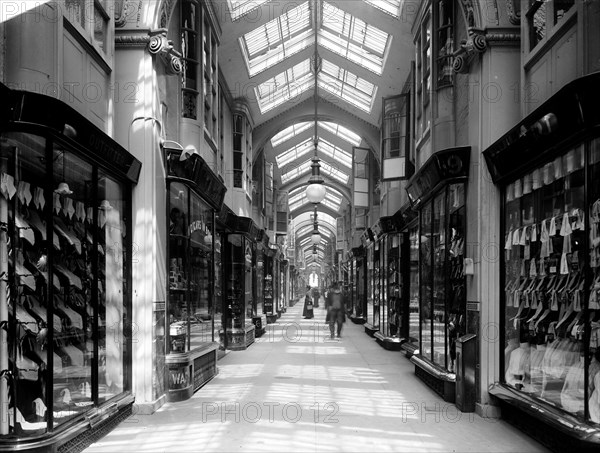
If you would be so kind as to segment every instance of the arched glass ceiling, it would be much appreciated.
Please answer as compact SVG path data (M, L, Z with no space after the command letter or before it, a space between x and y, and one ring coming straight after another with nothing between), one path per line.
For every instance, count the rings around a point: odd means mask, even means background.
M289 211L292 212L308 203L305 193L305 187L298 187L290 192L288 201L289 203ZM328 185L325 199L321 203L335 211L339 211L343 200L342 194L336 189Z
M284 59L310 46L314 41L314 36L309 5L307 1L257 28L247 33L240 38L240 44L250 77L278 63Z
M314 137L309 137L300 143L281 153L276 156L276 161L279 168L284 169L286 165L291 164L301 157L309 153L313 150ZM350 170L352 162L352 155L348 152L332 144L323 138L319 139L317 150L333 159L334 161L342 164Z
M318 43L324 47L361 66L373 72L378 75L382 75L389 35L375 27L370 25L335 6L331 3L323 2L323 9L321 29L319 30Z
M312 223L304 226L296 230L296 234L299 238L300 237L312 232L314 226ZM333 237L333 233L329 230L325 228L319 228L319 230L320 234L324 237L331 238Z
M319 224L325 223L330 226L331 231L336 231L337 225L336 219L330 215L324 212L318 212L318 216L317 219ZM313 220L313 213L308 211L300 214L296 216L293 220L293 225L298 225L307 222L311 224L306 226L312 228Z
M308 121L294 124L286 128L275 135L271 139L271 146L275 147L294 137L298 135L312 126L314 122Z
M360 136L349 129L334 122L319 121L318 126L324 129L332 134L354 146L359 146L362 140ZM314 125L315 124L311 121L296 123L284 129L272 137L271 144L274 148L300 134Z
M281 183L284 185L308 173L311 171L311 160L308 160L286 172L281 174ZM337 180L343 184L347 184L349 179L349 174L335 167L321 159L320 164L322 173Z
M352 164L352 155L340 148L332 144L326 140L321 138L318 143L318 151L322 152L336 161L343 164L350 169Z
M370 113L377 90L377 86L367 80L362 78L347 70L327 60L323 59L321 72L319 72L318 83L319 87L333 94L337 97L368 113Z
M326 130L344 140L354 146L359 146L361 142L361 137L347 128L336 123L332 122L319 122L318 124Z
M403 0L363 0L367 3L397 18L398 18L400 14L401 6Z
M311 68L310 59L307 59L291 67L262 83L255 88L256 97L261 113L264 113L298 96L314 86L314 75Z
M311 137L285 151L281 153L276 156L276 161L279 168L282 168L286 165L305 155L310 152L314 150L313 143L313 137Z

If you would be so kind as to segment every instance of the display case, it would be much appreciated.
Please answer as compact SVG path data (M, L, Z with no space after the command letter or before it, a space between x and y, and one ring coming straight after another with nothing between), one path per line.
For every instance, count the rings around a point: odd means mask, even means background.
M243 350L253 343L255 338L255 327L253 323L254 311L253 296L253 274L252 270L253 250L253 241L243 233L230 233L225 236L223 263L224 271L223 291L224 299L224 328L219 332L221 344L225 343L225 336L227 336L227 348L234 350Z
M137 180L140 162L72 109L54 98L6 89L0 85L3 102L0 129L0 328L0 450L29 449L34 441L40 450L50 450L74 436L73 432L116 416L126 406L131 407L131 339L137 333L131 321L131 187ZM84 146L92 137L116 158L114 163Z
M226 189L199 155L182 156L181 151L166 148L165 153L167 173L168 246L167 251L168 274L167 307L167 348L166 363L167 397L168 401L179 401L187 399L218 372L216 366L218 344L215 340L215 285L215 221L215 211L222 202Z

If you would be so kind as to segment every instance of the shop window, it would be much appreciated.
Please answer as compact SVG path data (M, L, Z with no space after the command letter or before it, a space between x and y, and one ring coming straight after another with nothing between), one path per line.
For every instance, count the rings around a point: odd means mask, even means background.
M419 293L420 289L419 274L419 230L418 225L409 230L410 254L409 272L410 272L409 318L409 341L418 343L419 339L419 329L420 325L419 318L419 299L420 301Z
M1 417L8 416L11 433L22 436L35 435L63 425L128 388L130 340L135 333L131 328L129 291L127 283L129 257L126 231L128 206L126 187L96 166L82 158L68 144L25 133L7 133L2 136L0 167L2 186L0 200L0 217L8 228L1 234L9 237L7 255L0 259L0 271L8 274L10 292L3 291L0 302L7 304L9 316L9 340L6 352L13 378L9 383L9 402L3 402Z
M211 298L212 294L211 273L210 269L213 265L212 248L213 236L212 209L192 190L184 184L171 182L169 188L169 313L170 337L169 352L186 352L213 341L212 312Z
M245 164L243 143L245 145L245 119L243 115L237 114L233 114L233 160L234 182L234 188L242 188L244 183L244 164Z
M590 152L589 205L585 205L586 199L585 154L583 146L578 146L531 171L506 186L504 196L505 215L504 224L504 311L505 333L504 356L504 380L508 385L582 418L586 416L586 404L591 418L600 410L598 401L590 398L600 375L596 339L589 346L585 344L586 330L591 328L598 339L597 319L600 308L596 300L597 288L595 282L600 281L597 253L599 191L597 185L591 182L600 177L598 161L598 141L594 141ZM586 366L589 374L588 389L584 385ZM589 234L590 254L585 248ZM587 283L588 275L593 275L591 284ZM590 314L584 316L586 303ZM585 268L589 258L589 268Z

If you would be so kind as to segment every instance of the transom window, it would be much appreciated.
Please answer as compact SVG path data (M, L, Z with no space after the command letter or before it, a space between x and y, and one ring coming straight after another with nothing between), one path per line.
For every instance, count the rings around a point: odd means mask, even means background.
M388 34L340 9L329 3L323 3L323 18L318 40L320 45L379 75L382 75L388 41L391 41Z
M252 77L258 73L278 63L287 57L300 51L311 45L314 40L309 5L307 1L301 5L292 9L252 31L240 38L240 43L248 69L249 76Z

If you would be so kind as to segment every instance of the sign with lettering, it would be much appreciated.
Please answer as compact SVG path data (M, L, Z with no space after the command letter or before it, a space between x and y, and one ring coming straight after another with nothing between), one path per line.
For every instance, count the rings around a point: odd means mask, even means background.
M190 378L190 365L169 365L169 388L172 390L178 390L187 388L191 385Z

